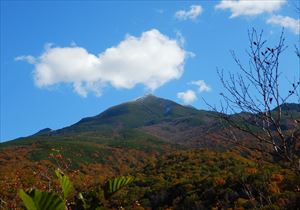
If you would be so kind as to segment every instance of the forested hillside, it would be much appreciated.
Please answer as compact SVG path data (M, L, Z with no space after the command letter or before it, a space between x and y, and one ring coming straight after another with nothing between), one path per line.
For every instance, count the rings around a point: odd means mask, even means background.
M265 154L227 141L222 138L222 134L225 130L218 120L217 113L201 111L150 95L140 99L113 107L94 117L86 118L71 126L58 130L45 129L31 136L7 142L1 144L0 163L1 183L1 204L4 209L20 209L23 205L17 194L19 189L27 190L35 188L45 191L60 192L54 171L58 168L70 179L74 186L74 190L68 198L69 209L83 209L82 203L78 198L78 193L85 197L90 209L94 209L98 206L105 209L114 209L122 206L126 209L229 209L296 209L299 205L300 200L299 193L300 179L296 172L272 159L271 148L266 148ZM100 187L110 178L129 175L135 178L133 182L106 200ZM286 130L290 129L289 123L298 116L297 109L299 105L292 104L283 106L290 112L292 107L296 108L292 117L285 115ZM252 142L250 136L240 133L245 145Z

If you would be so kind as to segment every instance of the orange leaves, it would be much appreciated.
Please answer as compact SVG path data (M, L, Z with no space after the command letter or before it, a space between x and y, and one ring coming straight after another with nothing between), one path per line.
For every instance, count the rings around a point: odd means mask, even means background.
M280 193L280 189L278 185L279 184L284 180L284 176L281 175L276 173L273 173L271 176L271 182L268 184L267 189L269 193Z
M279 174L272 174L271 179L272 182L280 183L284 180L284 176L283 176Z
M255 168L253 167L248 167L244 169L246 171L244 172L250 175L255 174L259 171Z
M218 186L221 186L225 184L227 182L221 177L215 177L213 180L214 184Z
M280 191L280 190L276 182L272 182L267 185L267 189L269 193L279 193Z

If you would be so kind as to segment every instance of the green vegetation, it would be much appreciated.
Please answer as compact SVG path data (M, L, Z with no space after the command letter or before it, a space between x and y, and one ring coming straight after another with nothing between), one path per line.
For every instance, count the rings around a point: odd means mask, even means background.
M73 207L71 206L76 206L76 209L82 208L85 209L101 209L105 206L107 202L98 202L98 204L92 203L82 195L81 191L77 197L73 198L73 202L68 202L67 199L74 190L73 185L70 180L68 176L64 175L60 170L56 170L55 173L59 181L62 193L61 194L54 192L49 192L41 191L37 189L32 189L27 192L23 190L19 190L19 196L23 202L23 203L27 210L65 210ZM112 195L116 193L122 188L126 186L134 181L134 177L129 176L125 177L126 176L121 176L108 180L102 188L103 190L105 200L109 200ZM82 202L82 206L78 206L78 201Z
M19 196L22 200L24 204L25 207L29 210L65 210L67 205L66 203L67 197L71 194L73 190L73 186L71 182L68 177L62 174L60 170L56 170L55 173L59 181L62 192L62 196L61 197L58 193L52 192L47 192L41 191L37 189L32 189L27 192L25 192L21 189L19 192Z
M96 116L83 119L77 123L71 126L58 131L57 132L58 134L69 133L76 133L92 131L99 130L106 130L120 128L135 128L143 126L148 125L156 124L163 121L171 121L177 119L189 117L195 117L199 119L202 118L201 122L203 122L203 119L212 117L206 112L203 112L193 108L189 107L182 106L172 101L156 97L152 95L148 95L147 97L142 98L135 101L125 103L112 107L100 114Z
M39 190L35 189L34 189L27 193L22 190L19 191L19 195L23 202L26 209L31 210L65 210L65 206L63 201L56 193L50 192L43 192Z

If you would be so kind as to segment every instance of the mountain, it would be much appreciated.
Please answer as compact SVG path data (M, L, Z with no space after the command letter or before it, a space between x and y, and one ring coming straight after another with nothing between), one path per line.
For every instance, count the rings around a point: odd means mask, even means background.
M133 101L127 102L110 108L96 116L84 118L75 124L69 127L60 130L55 133L65 133L74 132L74 133L90 131L98 131L105 128L109 127L118 128L136 128L144 126L156 124L163 121L171 121L176 119L197 116L201 112L193 108L183 106L176 103L172 101L156 97L152 95L147 95Z
M300 112L300 104L294 103L284 103L281 105L280 106L283 112ZM273 109L275 110L272 111L277 111L279 108L279 106Z
M243 185L236 185L243 180L244 171L248 171L250 175L249 183L253 182L252 175L258 177L259 185L264 189L265 172L277 170L276 174L285 174L287 171L281 172L276 163L261 165L262 169L256 169L255 158L261 155L256 151L238 146L222 139L220 134L224 133L223 126L218 118L219 113L194 109L196 108L181 105L172 101L151 95L147 95L138 99L112 107L95 116L84 118L72 125L58 130L43 129L32 135L0 144L0 189L5 189L0 192L0 197L12 204L9 209L15 209L13 205L18 202L16 196L18 189L34 187L41 189L48 189L54 169L59 168L70 173L77 190L86 191L105 181L108 177L131 174L137 176L141 181L131 188L135 197L133 201L142 200L144 206L152 206L152 209L164 209L162 207L174 205L186 205L176 203L183 190L188 200L189 192L200 192L194 200L202 200L202 205L206 207L219 202L219 198L215 201L208 198L213 194L218 195L212 189L221 193L217 196L226 198L223 202L228 202L228 196L222 195L225 191L220 190L221 185L228 192L236 194L240 193L243 199L248 198L243 195ZM284 118L283 122L288 130L291 125L290 120L300 116L298 111L286 112L288 108L296 111L300 104L285 104L283 110ZM289 176L290 184L289 190L293 190L298 176ZM245 142L252 139L239 132L238 137ZM238 113L250 119L256 116L248 113ZM236 207L237 195L229 205ZM292 119L285 113L292 113ZM187 207L181 209L200 209ZM271 169L264 170L265 166Z
M223 149L225 144L220 142L210 136L216 130L218 130L218 121L213 112L198 110L192 107L183 106L172 101L151 95L147 95L138 99L112 107L101 113L95 116L85 118L70 126L58 130L44 129L31 136L20 138L0 144L0 153L9 151L12 159L17 158L14 154L23 153L26 160L33 161L52 160L49 156L54 151L61 151L65 157L73 161L72 167L79 167L83 164L99 163L108 164L112 158L119 161L129 159L134 163L130 167L137 167L144 159L150 156L166 153L181 148L206 148Z
M198 110L193 107L183 106L170 100L164 99L151 95L147 95L135 100L114 106L95 116L81 119L80 121L70 126L57 130L43 129L32 136L37 139L37 136L48 139L57 139L72 138L77 140L84 139L85 143L92 138L99 143L107 142L113 137L113 141L117 141L123 132L132 133L136 132L151 136L161 141L176 144L187 146L194 146L198 147L207 146L211 143L205 134L218 128L218 122L215 113L202 110ZM22 143L26 140L22 138Z
M190 106L183 106L175 102L149 94L134 100L114 106L95 116L84 118L72 125L58 130L52 130L48 128L43 129L31 136L4 143L0 146L19 145L29 145L37 142L46 141L46 142L55 140L61 144L70 141L86 144L89 142L100 144L112 144L117 145L121 140L136 141L135 144L144 144L150 147L154 146L146 139L151 138L161 142L170 143L174 145L180 145L189 147L222 148L227 147L226 143L219 141L215 134L222 133L220 121L218 118L218 113L209 111L198 110ZM292 120L288 114L292 113L294 119L299 117L300 104L286 103L281 106L283 113L283 129L290 129L292 125ZM250 120L256 116L249 113L240 113L235 116L246 115ZM276 113L278 106L272 110Z
M49 128L45 128L40 130L36 133L32 135L41 135L50 133L50 132L53 130Z

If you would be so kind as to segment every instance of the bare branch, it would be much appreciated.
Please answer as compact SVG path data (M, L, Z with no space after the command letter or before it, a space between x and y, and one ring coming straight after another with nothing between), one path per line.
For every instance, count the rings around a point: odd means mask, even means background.
M248 67L244 66L234 51L230 51L233 59L240 71L240 73L224 75L224 71L217 69L218 75L226 93L220 93L227 108L222 106L219 117L228 125L227 128L232 129L233 128L250 135L260 147L261 150L265 148L272 148L270 152L285 161L289 162L293 165L298 162L300 157L294 151L289 141L294 132L299 129L299 124L295 124L295 130L283 128L283 121L288 119L283 115L289 110L283 110L283 106L294 96L298 96L300 102L300 93L299 89L300 85L300 79L289 84L290 90L287 92L281 92L281 73L279 69L280 59L281 54L286 50L284 32L282 32L276 45L272 47L267 45L267 41L263 39L263 32L258 33L254 28L248 32L250 50L246 52L249 58ZM300 52L296 47L296 54L300 59Z

